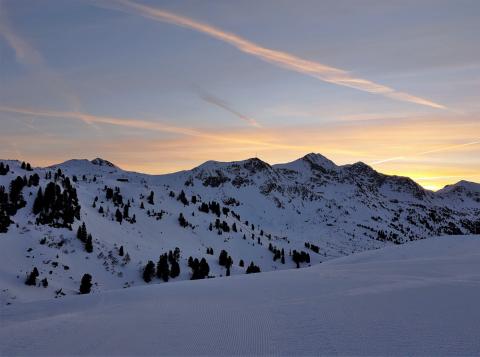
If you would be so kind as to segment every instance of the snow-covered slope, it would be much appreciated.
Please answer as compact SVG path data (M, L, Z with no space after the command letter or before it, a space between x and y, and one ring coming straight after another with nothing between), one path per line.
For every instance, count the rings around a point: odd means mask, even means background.
M82 296L71 296L58 301L43 301L2 307L2 323L0 327L0 355L282 355L418 355L429 356L452 355L472 356L480 354L480 340L478 336L480 316L480 236L452 236L419 241L358 254L330 261L310 268L249 275L240 275L229 278L155 285Z
M0 299L1 305L77 294L82 275L89 272L93 277L93 292L145 284L141 275L148 260L157 262L160 255L178 247L180 251L180 275L172 280L190 279L192 273L187 264L188 257L207 259L212 277L226 276L226 268L218 264L220 250L226 250L233 260L230 275L244 274L251 261L260 268L262 272L294 268L296 264L290 255L294 250L309 253L310 262L301 262L300 266L314 265L335 258L396 243L448 234L468 234L480 229L480 184L461 182L436 193L425 190L408 178L384 175L361 163L339 166L319 154L309 154L291 163L270 165L258 159L229 163L209 161L191 170L166 175L154 176L125 171L105 160L72 160L47 168L22 169L20 162L0 160L10 170L0 177L0 184L8 194L10 183L20 175L28 184L21 190L26 204L9 217L12 221L6 233L0 233ZM51 224L38 222L40 215L33 213L35 199L40 186L44 192L48 182L56 182L60 193L70 186L75 190L81 210L70 224L57 219ZM93 253L85 252L86 243L77 239L77 229L83 222L92 237ZM25 278L36 267L39 272L36 287L24 285ZM198 208L213 202L219 205L218 215L210 209L204 213ZM29 178L36 172L39 176L39 185ZM46 277L49 287L41 287L40 281ZM185 228L179 224L180 213L185 219ZM128 217L124 216L125 206L129 207ZM118 223L117 209L123 221ZM207 248L213 248L213 254L207 254ZM63 214L63 208L57 208L57 213ZM155 278L151 283L164 283ZM2 205L0 201L0 223ZM277 260L273 259L277 249Z

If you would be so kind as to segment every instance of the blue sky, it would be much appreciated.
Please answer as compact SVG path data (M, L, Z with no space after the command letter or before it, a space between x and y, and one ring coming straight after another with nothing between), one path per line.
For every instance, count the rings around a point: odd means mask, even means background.
M426 187L435 188L462 178L480 181L480 133L478 96L480 92L480 20L480 2L472 1L152 1L79 0L71 1L0 0L0 140L0 157L24 159L43 165L74 157L105 157L128 169L157 173L189 168L209 159L236 160L256 155L272 163L292 160L311 151L322 153L340 164L364 160L383 172L412 176ZM295 68L297 59L343 71L339 75L305 73ZM361 79L413 97L405 101L397 94L385 96L370 84L352 88L338 83ZM265 49L292 56L296 61L278 64L263 55ZM256 46L245 51L221 37L231 34ZM194 23L194 28L165 20L165 13ZM221 33L220 38L196 27L212 26Z

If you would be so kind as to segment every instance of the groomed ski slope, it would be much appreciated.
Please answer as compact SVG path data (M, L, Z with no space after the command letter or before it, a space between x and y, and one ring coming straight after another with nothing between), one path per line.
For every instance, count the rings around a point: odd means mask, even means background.
M82 296L72 296L57 300L48 300L1 307L0 355L278 355L480 355L480 236L448 236L389 247L334 260L309 268L167 284L159 284Z

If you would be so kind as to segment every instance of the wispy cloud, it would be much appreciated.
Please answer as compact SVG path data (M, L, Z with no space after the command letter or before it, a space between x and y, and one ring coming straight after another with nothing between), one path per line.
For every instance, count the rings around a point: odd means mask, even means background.
M217 134L205 131L194 129L176 126L155 121L148 121L136 118L125 118L106 116L101 116L78 112L43 110L5 106L0 106L0 112L4 112L30 116L50 118L79 120L93 124L110 125L143 130L184 135L192 137L207 139L218 141L247 145L252 145L271 148L286 149L300 149L303 147L296 145L290 145L252 139L247 139L241 136L236 136L221 134Z
M207 93L201 92L199 94L200 98L206 102L214 105L220 108L225 110L245 122L252 126L256 127L260 127L260 124L253 118L243 114L239 112L230 105L225 101L219 98Z
M389 162L397 161L406 160L410 158L414 158L425 155L433 153L449 151L460 149L469 146L476 145L480 145L480 140L474 141L456 145L444 146L438 148L425 151L421 151L407 156L399 156L380 160L376 161L370 163L373 165L377 165Z
M399 91L387 86L365 79L357 77L344 70L333 67L317 62L304 59L288 53L266 48L232 33L227 32L210 25L195 20L153 7L141 4L128 0L111 0L107 2L100 2L101 6L107 7L129 13L134 13L153 20L169 23L194 30L205 34L236 47L238 50L256 57L265 61L290 70L305 74L326 82L348 87L397 100L426 106L439 109L447 109L444 105L407 93Z

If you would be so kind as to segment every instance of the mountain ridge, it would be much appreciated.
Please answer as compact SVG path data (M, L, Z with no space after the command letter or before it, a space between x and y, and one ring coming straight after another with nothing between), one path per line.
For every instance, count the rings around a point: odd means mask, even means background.
M452 184L448 184L437 191L433 191L423 187L413 179L407 176L385 174L372 168L372 167L362 161L358 161L350 164L338 165L323 155L318 153L311 152L295 160L284 163L271 164L256 157L253 157L242 160L232 161L226 161L208 160L190 169L186 169L167 173L157 174L152 174L124 169L108 160L98 157L91 160L87 159L70 159L59 163L37 168L48 168L61 167L74 162L88 162L94 165L105 166L118 169L128 173L134 173L149 176L165 176L207 167L215 165L224 165L235 164L239 165L250 162L258 162L270 167L277 169L288 169L289 166L302 162L310 163L317 167L321 167L325 170L326 168L317 161L323 162L330 170L334 169L349 168L360 171L367 170L390 178L409 179L424 190L428 192L437 192L443 190L448 187L454 187L466 183L476 185L480 188L480 183L475 182L462 179ZM20 163L20 160L4 160L0 159L0 161L7 162L15 162Z
M45 168L32 167L18 161L0 161L0 165L8 163L9 169L0 173L0 284L5 287L0 293L0 300L9 303L59 296L56 292L75 295L83 273L91 274L95 283L94 292L145 284L141 276L148 261L157 262L159 256L179 248L178 261L181 273L169 280L185 280L193 277L188 257L204 259L209 266L209 277L244 274L251 263L263 272L315 265L328 260L380 247L442 235L479 233L480 229L480 185L463 181L439 192L426 191L409 178L385 175L362 163L338 166L322 155L308 154L289 163L271 165L257 158L230 162L208 161L192 169L161 175L151 175L126 171L104 159L72 160ZM48 279L48 288L25 286L24 281L33 268L38 268L39 280ZM223 250L232 261L228 273L219 256ZM87 238L75 234L84 223ZM56 198L55 204L43 198L43 194Z

